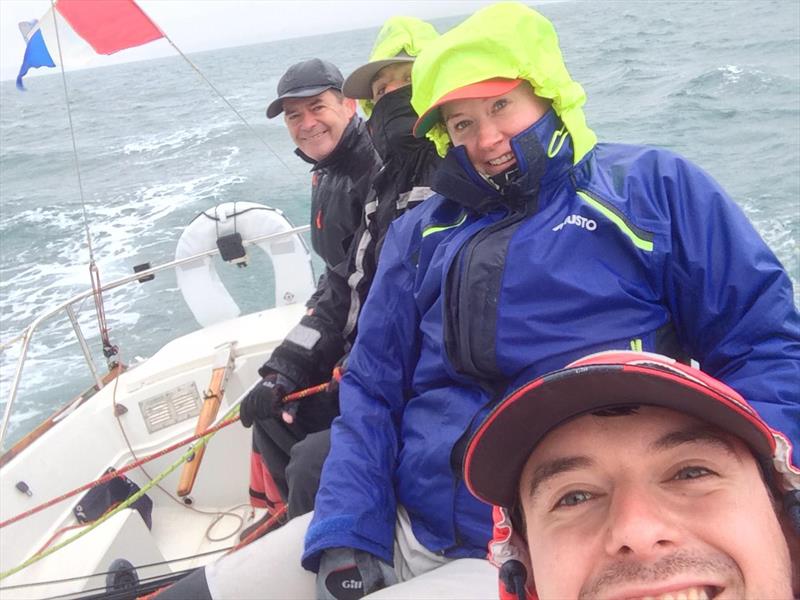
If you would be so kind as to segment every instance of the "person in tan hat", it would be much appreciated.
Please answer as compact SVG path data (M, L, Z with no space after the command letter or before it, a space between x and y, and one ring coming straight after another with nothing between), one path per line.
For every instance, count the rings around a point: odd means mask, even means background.
M277 598L317 598L344 600L377 592L385 598L425 598L482 599L494 593L493 567L485 560L456 561L428 551L415 537L405 512L397 514L393 561L382 560L370 552L342 545L324 553L318 576L303 570L299 563L302 541L310 516L301 516L219 562L209 565L165 591L162 597ZM341 335L343 325L350 341L355 336L355 323L375 272L381 242L394 219L413 209L432 193L428 187L441 160L430 141L413 137L412 128L418 117L411 106L410 78L412 62L421 49L438 35L431 25L413 17L395 17L387 20L379 33L368 63L356 69L343 83L343 94L360 100L369 119L366 126L385 165L372 183L361 226L354 238L348 274L333 273L325 284L337 293L323 295L315 305L314 317L326 320L328 336ZM312 462L303 459L309 440L323 441L329 430L312 434L292 448L292 460L286 473L292 474L295 464ZM330 357L319 356L320 368L333 368ZM319 470L307 469L304 478L319 477Z
M468 444L464 468L467 487L479 498L495 506L495 533L489 556L500 568L500 598L515 600L585 598L661 598L709 600L716 598L796 598L800 592L800 470L790 460L791 444L784 435L771 429L740 394L703 372L658 354L611 351L592 355L522 385L507 396L486 419Z

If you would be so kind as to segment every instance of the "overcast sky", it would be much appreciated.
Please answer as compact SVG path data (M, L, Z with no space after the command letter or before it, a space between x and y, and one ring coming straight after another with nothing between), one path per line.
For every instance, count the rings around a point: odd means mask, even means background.
M471 13L478 7L493 3L489 0L169 0L138 0L139 5L172 40L185 53L330 32L378 26L389 16L404 15L432 18ZM0 0L0 80L16 77L24 52L24 44L17 22L40 18L49 8L50 0ZM124 51L114 57L102 58L100 64L174 55L174 50L162 40L141 47Z

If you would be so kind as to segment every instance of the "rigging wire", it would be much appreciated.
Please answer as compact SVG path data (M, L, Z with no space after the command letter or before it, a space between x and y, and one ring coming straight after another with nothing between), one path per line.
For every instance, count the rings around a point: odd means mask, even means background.
M256 139L264 145L267 149L278 161L283 166L285 170L296 178L298 178L298 176L269 144L256 132L248 121L244 117L216 87L205 75L181 50L163 30L161 32L166 40L187 63L203 80L225 104L229 107Z
M26 583L17 584L0 587L0 592L6 592L12 590L45 586L84 580L90 577L98 577L105 576L115 571L101 571L86 575L80 575L71 577ZM148 569L154 567L168 565L215 555L233 550L237 546L233 545L215 549L208 551L160 561L138 565L134 565L136 569Z
M110 371L117 367L118 361L114 358L118 353L118 347L111 343L102 294L99 269L97 265L91 236L75 132L67 83L58 21L55 17L56 7L56 0L50 0L64 93L77 180L82 211L82 216L89 255L89 265L90 279L94 296L95 310L104 354ZM189 59L171 38L164 31L159 29L166 40L178 54L201 78L238 118L252 135L268 150L289 174L296 178L300 178L260 134L259 135L247 120L205 75L193 61ZM139 7L148 19L148 15Z
M113 356L117 354L118 349L110 342L102 295L99 272L95 258L89 226L85 197L78 155L76 138L72 116L65 71L61 42L56 14L55 0L50 0L55 32L67 113L74 160L81 204L83 221L89 254L89 270L99 330L103 347L103 352L106 357L110 371L116 366L116 361L111 360Z

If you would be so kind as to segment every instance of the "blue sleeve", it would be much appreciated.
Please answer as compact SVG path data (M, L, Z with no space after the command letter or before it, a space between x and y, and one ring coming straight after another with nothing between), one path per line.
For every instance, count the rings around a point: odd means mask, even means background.
M306 535L303 567L317 571L321 551L333 547L350 547L370 552L391 564L396 516L396 501L393 481L398 452L400 425L413 370L417 362L419 326L414 294L415 269L406 258L409 246L403 235L399 240L393 225L386 238L375 280L358 321L358 332L340 388L340 416L333 422L330 452L323 469L320 487L315 503L315 514Z
M800 317L794 304L792 284L783 267L740 209L711 177L700 169L678 159L673 176L663 177L671 222L671 250L665 261L665 286L667 301L677 328L703 370L727 383L745 397L771 427L784 433L794 445L793 463L800 466Z

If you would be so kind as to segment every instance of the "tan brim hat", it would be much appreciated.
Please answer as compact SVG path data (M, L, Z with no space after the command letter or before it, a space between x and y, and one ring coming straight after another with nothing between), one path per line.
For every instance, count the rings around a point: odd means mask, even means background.
M386 66L399 63L403 63L414 62L414 57L406 56L398 56L389 59L379 60L366 63L352 72L345 80L343 86L342 91L345 96L351 98L372 100L372 94L371 83L379 71Z

